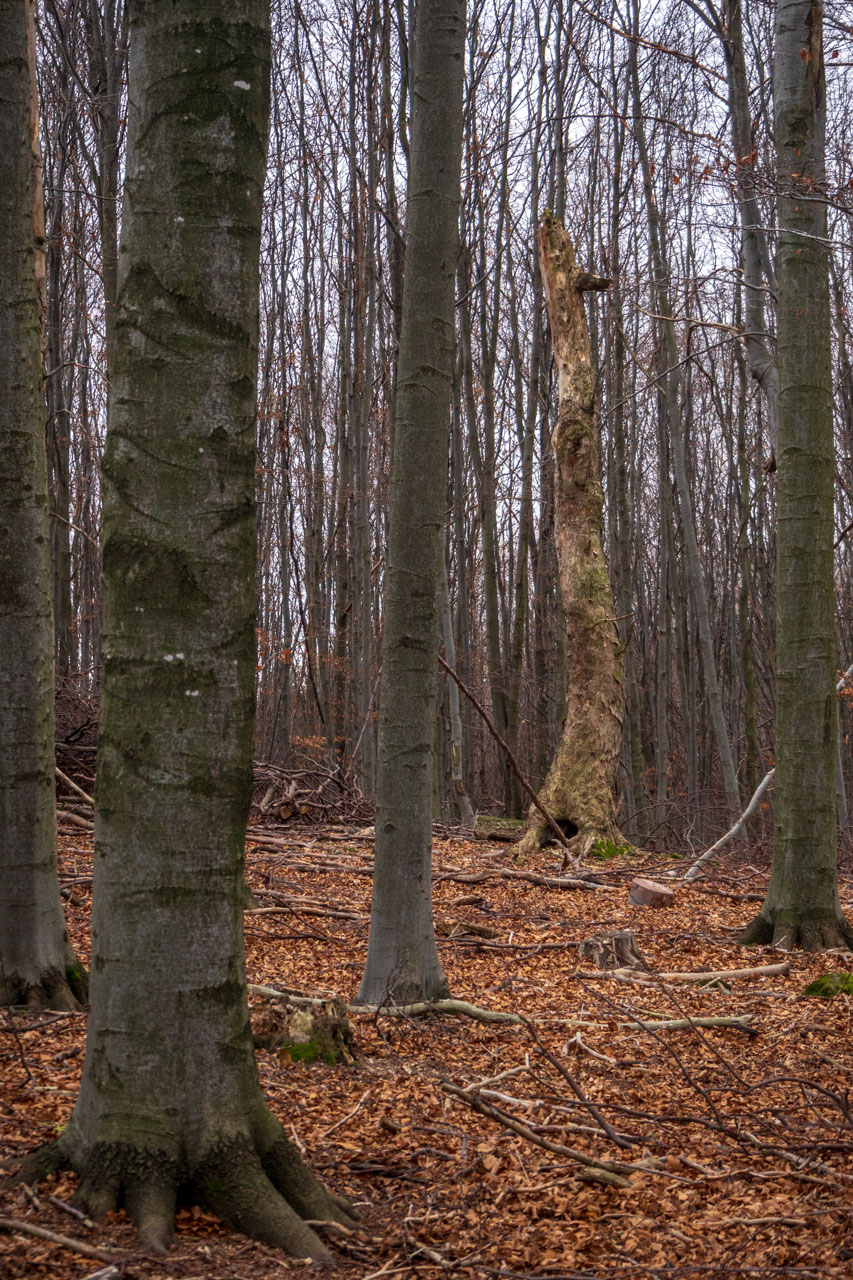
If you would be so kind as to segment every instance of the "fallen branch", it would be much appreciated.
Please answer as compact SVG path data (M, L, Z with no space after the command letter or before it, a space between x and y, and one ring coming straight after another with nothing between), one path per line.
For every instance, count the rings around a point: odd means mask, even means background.
M427 1013L446 1013L469 1017L482 1022L522 1025L525 1020L513 1013L484 1009L464 1001L450 998L429 1002L421 1002L404 1006L382 1005L349 1005L348 1010L354 1013L375 1014L379 1013L392 1016L412 1017Z
M747 822L755 811L762 796L774 779L775 771L775 766L765 776L754 792L745 810L729 830L717 841L698 857L688 869L682 878L683 882L689 882L697 877L702 866L713 857L715 853L744 830Z
M455 869L435 876L436 882L447 880L460 883L476 884L492 878L519 880L550 889L580 889L603 892L620 892L618 886L603 885L593 880L568 877L550 877L531 872L502 868L502 869L468 873Z
M75 814L64 810L58 810L56 814L57 821L65 821L71 824L90 831L94 830L94 823Z
M787 974L791 968L791 961L786 961L775 964L739 969L693 972L676 972L648 973L647 980L641 985L654 985L655 981L672 982L704 983L760 976L774 976ZM627 968L621 968L608 971L579 972L578 976L589 979L614 979L618 980L637 979L637 970Z
M390 1016L413 1017L427 1013L444 1013L469 1017L477 1021L515 1025L525 1025L531 1021L511 1012L484 1009L459 999L445 999L432 1002L423 1002L406 1006L347 1004L347 1012L374 1016L378 1013ZM720 1016L618 1022L618 1029L651 1030L732 1027L755 1034L750 1025L754 1015ZM330 997L315 997L296 994L257 984L247 984L250 993L272 999L278 999L312 1006L323 1005ZM558 1025L582 1026L589 1028L604 1027L604 1023L575 1019L556 1019L541 1017L532 1021L545 1023L557 1021Z
M114 1263L121 1260L121 1255L111 1250L101 1249L26 1222L12 1218L0 1217L0 1229L12 1233L18 1232L30 1235L103 1262Z
M55 774L56 778L72 791L85 801L87 805L94 809L94 800L76 783L57 767L55 767Z
M637 1020L618 1023L619 1029L629 1029L653 1031L663 1030L708 1029L729 1027L744 1031L750 1035L758 1034L751 1025L754 1015L706 1016L674 1019Z
M620 1162L600 1161L580 1151L542 1137L521 1122L484 1102L479 1096L442 1080L440 1086L444 1092L459 1099L476 1112L495 1121L540 1148L572 1160L595 1172L597 1181L621 1188L628 1187L630 1174L637 1171L637 1167Z
M570 841L565 835L556 820L540 801L536 793L523 774L512 750L499 733L489 716L476 697L447 662L438 654L438 662L476 709L493 737L505 754L509 764L532 803L544 817L558 844L569 852L571 848Z
M722 837L696 859L681 878L684 883L689 882L696 878L701 867L720 849L732 839L743 831L748 820L754 813L760 799L775 777L775 767L768 771L754 792L746 808L738 820ZM851 664L836 684L836 693L839 695L853 676L853 664Z

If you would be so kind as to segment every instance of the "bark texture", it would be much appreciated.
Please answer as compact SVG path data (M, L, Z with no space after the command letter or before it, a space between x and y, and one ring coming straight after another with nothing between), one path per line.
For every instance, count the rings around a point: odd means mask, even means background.
M853 932L842 916L837 889L837 797L836 788L837 720L833 553L834 456L828 254L824 197L825 89L822 38L822 5L811 0L779 0L776 13L774 83L778 210L778 331L779 421L777 522L777 667L776 788L773 862L767 896L758 916L741 936L740 940L813 950L853 943Z
M42 399L41 330L37 270L43 283L44 228L37 130L32 13L25 0L1 0L0 9L0 398L0 1003L74 1009L85 992L85 976L75 960L65 928L57 875L54 785L53 633L47 476Z
M556 545L566 622L566 645L569 687L563 734L538 799L576 839L580 849L598 837L622 843L614 808L614 785L619 759L624 708L622 653L619 643L612 592L602 546L603 489L601 481L595 403L595 380L583 294L587 290L608 288L609 282L579 269L570 236L547 210L538 232L538 250L558 374L558 419L552 440L556 472ZM539 811L531 808L528 829L518 846L522 852L540 847L549 831Z
M263 0L203 0L192 8L139 0L131 5L130 116L110 429L104 472L104 665L96 801L91 1012L80 1095L55 1153L81 1173L78 1199L94 1216L124 1205L146 1246L162 1252L169 1243L178 1193L206 1206L233 1227L305 1258L328 1259L328 1250L304 1219L349 1219L305 1167L265 1104L257 1077L249 1028L242 933L242 875L245 826L250 800L254 672L254 486L259 247L268 107L270 12Z
M382 689L380 711L375 866L368 954L358 1000L373 1005L392 999L403 1005L449 995L438 956L431 911L432 760L436 717L436 654L439 642L439 591L444 545L460 179L465 0L420 0L417 8L406 248L393 462L390 489Z

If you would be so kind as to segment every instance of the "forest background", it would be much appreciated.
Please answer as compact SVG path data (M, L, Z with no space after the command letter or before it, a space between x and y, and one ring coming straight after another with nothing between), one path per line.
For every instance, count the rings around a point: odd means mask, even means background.
M524 4L474 4L468 15L457 316L447 497L445 639L456 665L538 787L553 756L565 703L564 631L554 544L552 430L557 396L533 231L544 207L567 222L583 265L615 282L587 305L598 380L606 495L605 543L626 660L627 707L620 774L621 829L646 844L699 847L726 827L734 805L727 796L700 633L707 614L718 694L743 799L771 764L774 723L774 544L773 405L766 392L773 337L774 202L771 87L772 7L766 3ZM322 762L369 801L374 794L389 463L392 450L408 147L409 16L403 3L368 0L349 4L273 4L273 99L262 257L262 325L257 465L259 562L257 758L296 769ZM38 13L47 254L47 424L51 492L57 673L67 705L96 697L99 660L100 484L113 339L128 23L123 6L45 0ZM836 441L837 631L841 667L853 649L849 528L853 522L853 370L847 297L853 260L849 218L853 194L850 101L853 30L848 4L824 6L828 108L826 197L830 237ZM520 787L470 703L462 698L457 728L447 677L439 675L435 817L459 820L454 756L475 809L522 814ZM644 176L656 208L678 349L673 370L654 280ZM841 827L848 829L844 782L853 766L845 705L839 729ZM683 534L695 522L698 560Z

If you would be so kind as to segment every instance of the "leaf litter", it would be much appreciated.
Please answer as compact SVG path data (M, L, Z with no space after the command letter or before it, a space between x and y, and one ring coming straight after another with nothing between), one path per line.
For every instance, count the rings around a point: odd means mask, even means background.
M804 999L803 989L826 973L850 973L850 953L813 956L735 947L730 937L763 895L767 871L746 865L677 887L675 906L663 913L628 902L631 875L665 876L673 864L651 857L592 864L595 886L564 884L548 851L518 867L509 847L449 836L435 843L435 913L440 951L454 996L480 1009L517 1015L515 1024L462 1015L348 1011L357 1049L355 1064L310 1063L277 1046L257 1050L258 1069L269 1103L322 1179L356 1204L361 1219L352 1234L333 1233L341 1273L364 1280L448 1276L484 1280L628 1280L853 1276L853 999L842 989L833 999ZM265 826L250 829L246 872L258 906L245 915L249 983L299 998L354 1001L366 952L372 853L367 831ZM143 1254L123 1213L95 1225L73 1214L74 1175L63 1173L35 1188L1 1185L0 1276L4 1280L119 1280L229 1280L311 1274L305 1264L230 1232L197 1208L179 1210L175 1246L166 1260ZM86 1016L15 1011L0 1017L0 1162L7 1175L17 1158L62 1130L73 1106L82 1066ZM91 836L61 834L61 877L70 929L79 955L87 957L91 883ZM632 929L648 969L597 973L576 952L580 940ZM787 959L789 971L688 982L672 980L687 973L726 974ZM254 993L250 1001L259 1032L280 1002ZM842 877L841 900L853 909L853 882ZM697 1019L742 1019L737 1025L698 1026ZM61 1235L91 1250L87 1256L56 1241Z

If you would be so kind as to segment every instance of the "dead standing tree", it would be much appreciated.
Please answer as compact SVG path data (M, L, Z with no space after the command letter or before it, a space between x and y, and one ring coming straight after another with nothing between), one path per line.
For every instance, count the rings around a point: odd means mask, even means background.
M552 439L556 468L556 533L557 555L566 619L566 646L568 669L568 698L562 737L538 799L575 841L576 850L585 851L596 837L623 843L615 815L613 788L619 758L624 707L622 662L612 593L601 540L603 501L595 407L595 381L583 293L608 288L609 282L578 267L571 238L554 216L546 210L538 230L538 252L558 373L558 420ZM550 829L536 807L530 809L529 826L518 847L522 853L541 846Z

